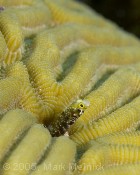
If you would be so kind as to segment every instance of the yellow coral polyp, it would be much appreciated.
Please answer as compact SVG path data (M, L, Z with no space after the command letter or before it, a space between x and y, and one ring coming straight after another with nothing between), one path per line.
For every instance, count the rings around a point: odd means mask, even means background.
M140 97L138 97L131 102L118 109L114 112L113 112L109 115L101 119L100 119L96 122L91 123L78 131L70 135L71 139L75 141L79 146L87 143L89 140L98 138L99 137L104 136L108 134L117 132L126 131L128 132L136 129L139 123L140 118L139 117L139 108L138 108L140 101Z
M6 0L0 0L0 4L3 6L7 7L10 6L10 7L13 6L18 6L16 7L20 6L18 7L22 6L26 6L27 4L27 6L32 5L34 1L32 0L19 0L21 1L15 0L11 0L13 1L9 0L4 1Z
M48 175L52 174L55 175L59 175L63 174L64 175L66 172L69 173L73 170L69 168L74 162L75 158L76 148L75 144L70 140L67 138L63 136L62 136L58 138L57 138L52 146L52 148L43 163L38 166L36 170L32 173L30 174L35 175L40 175L40 174L44 175ZM61 148L62 144L64 146L63 149ZM65 156L66 155L68 156Z
M74 142L67 137L63 136L53 140L47 128L40 124L36 124L35 116L31 114L20 109L15 109L17 110L12 110L2 117L0 121L0 130L2 134L0 136L0 153L1 172L3 175L20 174L47 174L45 173L60 174L71 173L72 169L68 167L75 161L76 151L76 146ZM47 170L49 165L54 166L58 166L58 169L51 168ZM64 149L62 149L61 145L64 145ZM9 168L5 168L8 164ZM66 168L60 168L64 166ZM17 168L14 167L17 166Z
M26 131L31 125L35 123L35 117L28 113L22 111L22 110L16 109L17 110L13 110L8 112L7 113L1 120L0 123L0 129L1 133L5 133L0 136L0 162L2 159L8 151L12 145L13 144L15 143L18 138L19 137L20 137L22 133Z
M70 133L78 132L81 128L85 126L92 125L94 122L96 120L103 117L116 109L120 107L124 104L130 99L136 96L140 91L140 77L139 72L135 71L135 66L133 69L129 68L124 68L120 69L117 71L104 82L97 90L93 91L86 96L86 99L89 100L90 104L91 104L85 112L76 122L70 129ZM119 58L117 61L119 62ZM129 57L128 60L126 61L129 61Z
M7 64L13 63L14 61L19 60L21 59L23 39L21 29L20 31L20 27L16 19L16 16L13 14L9 14L5 11L1 13L0 14L0 29L4 37L7 47L6 52L4 58L4 63Z
M136 174L134 175L139 175L140 168L140 164L138 163L134 164L129 164L123 165L113 166L105 168L101 168L101 170L92 171L84 174L82 175L119 175L117 174L122 175L126 175L124 174L128 175L132 175Z
M106 144L114 144L125 145L129 145L127 144L131 145L140 146L140 132L138 131L134 131L132 132L128 132L130 133L124 132L118 133L106 135L106 136L98 138L98 139L95 140L98 142L100 142ZM90 144L92 145L92 140ZM94 142L93 143L94 145Z
M13 8L9 9L10 13L14 13L16 16L19 24L20 24L22 32L23 32L24 37L30 37L30 36L35 34L49 27L50 23L50 16L49 12L46 7L40 6L42 7L31 7L19 9ZM28 15L28 20L27 18Z
M109 40L104 42L104 38L103 36L97 40L91 39L91 37L97 30L92 27L83 26L83 30L80 32L80 26L73 24L69 24L56 27L51 30L49 29L43 32L36 37L34 41L34 48L32 53L29 59L25 62L29 75L28 79L28 83L25 83L26 88L20 87L20 95L21 93L21 89L23 89L22 96L25 96L24 99L18 100L17 105L17 107L19 103L20 108L23 108L34 113L38 116L40 116L40 121L50 121L51 116L55 114L60 113L68 106L79 96L83 93L84 89L90 81L94 75L96 71L102 64L113 65L120 65L138 62L139 58L139 53L135 47L130 48L128 45L130 41L139 46L138 40L128 35L121 33L119 39L118 37L116 41L108 36ZM108 51L105 50L105 48L94 47L86 50L82 53L77 55L77 60L70 73L66 76L62 82L57 82L56 77L56 73L51 70L54 69L58 66L64 63L67 58L63 57L61 59L61 53L59 49L63 51L66 45L70 44L80 39L91 45L94 44L107 43L111 45L115 45L118 44L127 46L124 50L127 48L127 50L120 55L122 48L115 48L113 46L107 47ZM91 59L92 54L96 57L102 55L100 60ZM67 90L72 83L74 85L67 92ZM61 34L64 35L65 40L60 38ZM120 58L128 56L128 60L122 59ZM111 60L112 54L114 56L114 60L115 61ZM30 79L34 82L30 86ZM10 106L4 105L8 110ZM113 47L115 52L111 52L111 51ZM33 103L28 99L32 99L34 101ZM121 40L121 35L125 36ZM30 102L25 103L25 99ZM13 101L17 101L15 98L13 98ZM89 30L89 33L84 32ZM64 52L67 52L66 48ZM133 57L135 53L135 59ZM32 90L32 85L34 87ZM9 103L11 101L8 99ZM75 38L76 32L77 34ZM105 56L103 56L105 52ZM78 48L79 51L79 45ZM81 72L81 74L78 73Z
M92 10L87 6L86 5L81 3L77 3L76 1L71 0L66 2L65 0L53 0L55 1L48 0L44 0L46 4L50 9L51 10L54 22L54 23L58 24L70 22L72 23L87 24L91 25L93 24L99 26L111 28L115 29L116 26L112 24L111 23L110 21L106 20L100 15L96 13L96 12ZM76 19L75 17L76 15Z
M93 171L93 172L98 169L98 170L103 168L101 167L107 167L115 165L129 164L132 163L139 163L140 159L140 151L139 147L127 145L101 145L95 142L94 146L93 146L86 151L82 156L77 165L77 168L74 174L85 174L91 171ZM79 171L78 169L78 166L81 167Z
M40 159L42 155L48 147L51 141L51 137L47 129L46 129L38 124L36 124L32 126L32 127L25 136L24 138L18 146L15 151L14 150L8 160L4 163L7 164L8 164L10 168L8 169L4 169L3 171L3 175L18 174L26 174L29 172L33 165L37 164L37 163ZM15 168L14 168L16 164L19 165L26 165L27 163L31 165L29 169L25 168L22 169L21 167ZM32 150L32 151L26 155L26 151L28 150ZM38 144L36 144L36 138L38 138Z

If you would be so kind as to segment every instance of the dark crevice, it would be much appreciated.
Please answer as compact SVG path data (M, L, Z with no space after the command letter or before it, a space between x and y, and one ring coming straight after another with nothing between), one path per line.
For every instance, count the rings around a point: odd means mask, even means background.
M33 50L34 38L35 36L29 38L25 38L24 43L25 43L24 48L24 52L22 58L22 62L25 63L26 63L26 62L30 57L33 52L34 48Z
M0 163L0 169L2 169L4 163L7 161L14 151L15 149L16 151L16 149L19 145L21 141L22 143L22 141L27 134L31 127L30 125L30 127L23 131L22 130L20 134L19 132L17 137L17 134L15 139L14 137L15 141L9 149Z
M58 82L62 81L70 72L76 62L78 57L77 56L79 52L74 52L76 53L71 54L62 65L62 68L63 72L59 75L58 76L56 79Z
M35 169L32 169L31 168L30 173L33 172L35 172L33 171L37 169L35 168L38 166L42 164L45 160L50 151L51 151L52 147L56 141L56 138L52 138L52 141L51 139L50 143L43 154L39 160L36 165L36 167L35 167L32 167ZM48 166L46 165L48 164L44 165L44 166Z
M6 78L7 68L6 68L2 66L0 69L0 80L5 79Z
M96 83L93 87L92 87L90 92L95 90L99 88L106 80L107 82L107 78L108 80L112 74L114 74L115 71L111 70L110 70L104 74Z
M83 98L88 95L93 91L97 90L102 84L103 86L103 83L109 79L112 74L115 74L113 73L117 70L113 70L111 69L107 71L106 71L104 75L94 84L93 85L89 91L82 96L80 97Z
M113 109L107 113L103 116L95 120L94 121L94 122L98 122L99 119L104 118L117 110L132 102L134 99L135 101L135 97L136 99L140 94L139 92L138 94L137 94L134 96L121 103L121 105L120 106L115 108L114 106L114 109ZM123 94L123 93L122 92L122 94Z

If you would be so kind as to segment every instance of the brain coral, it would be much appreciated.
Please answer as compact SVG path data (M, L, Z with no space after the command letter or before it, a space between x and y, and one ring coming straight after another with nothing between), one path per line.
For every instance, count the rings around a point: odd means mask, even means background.
M106 19L85 5L81 3L71 0L6 0L0 0L0 174L5 175L61 175L70 174L77 175L81 174L90 175L94 174L105 175L111 175L117 173L124 175L139 174L140 152L140 135L139 131L140 115L140 53L139 49L140 45L140 41L135 36L124 31L114 23Z

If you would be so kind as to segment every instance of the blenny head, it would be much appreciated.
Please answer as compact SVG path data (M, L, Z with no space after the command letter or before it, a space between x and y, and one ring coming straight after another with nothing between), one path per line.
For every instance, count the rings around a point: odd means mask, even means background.
M90 104L91 103L87 100L79 99L71 105L71 108L75 111L79 112L79 115L82 115L87 108Z

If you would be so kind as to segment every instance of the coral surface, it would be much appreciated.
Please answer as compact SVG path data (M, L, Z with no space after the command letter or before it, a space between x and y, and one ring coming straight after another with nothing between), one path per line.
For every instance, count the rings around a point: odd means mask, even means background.
M140 160L140 135L139 131L140 115L140 41L135 36L124 31L112 22L106 19L85 5L72 0L7 0L0 0L0 174L5 175L61 175L70 174L77 175L81 174L90 175L111 175L116 173L129 175L133 174L138 175L140 170L139 166Z

